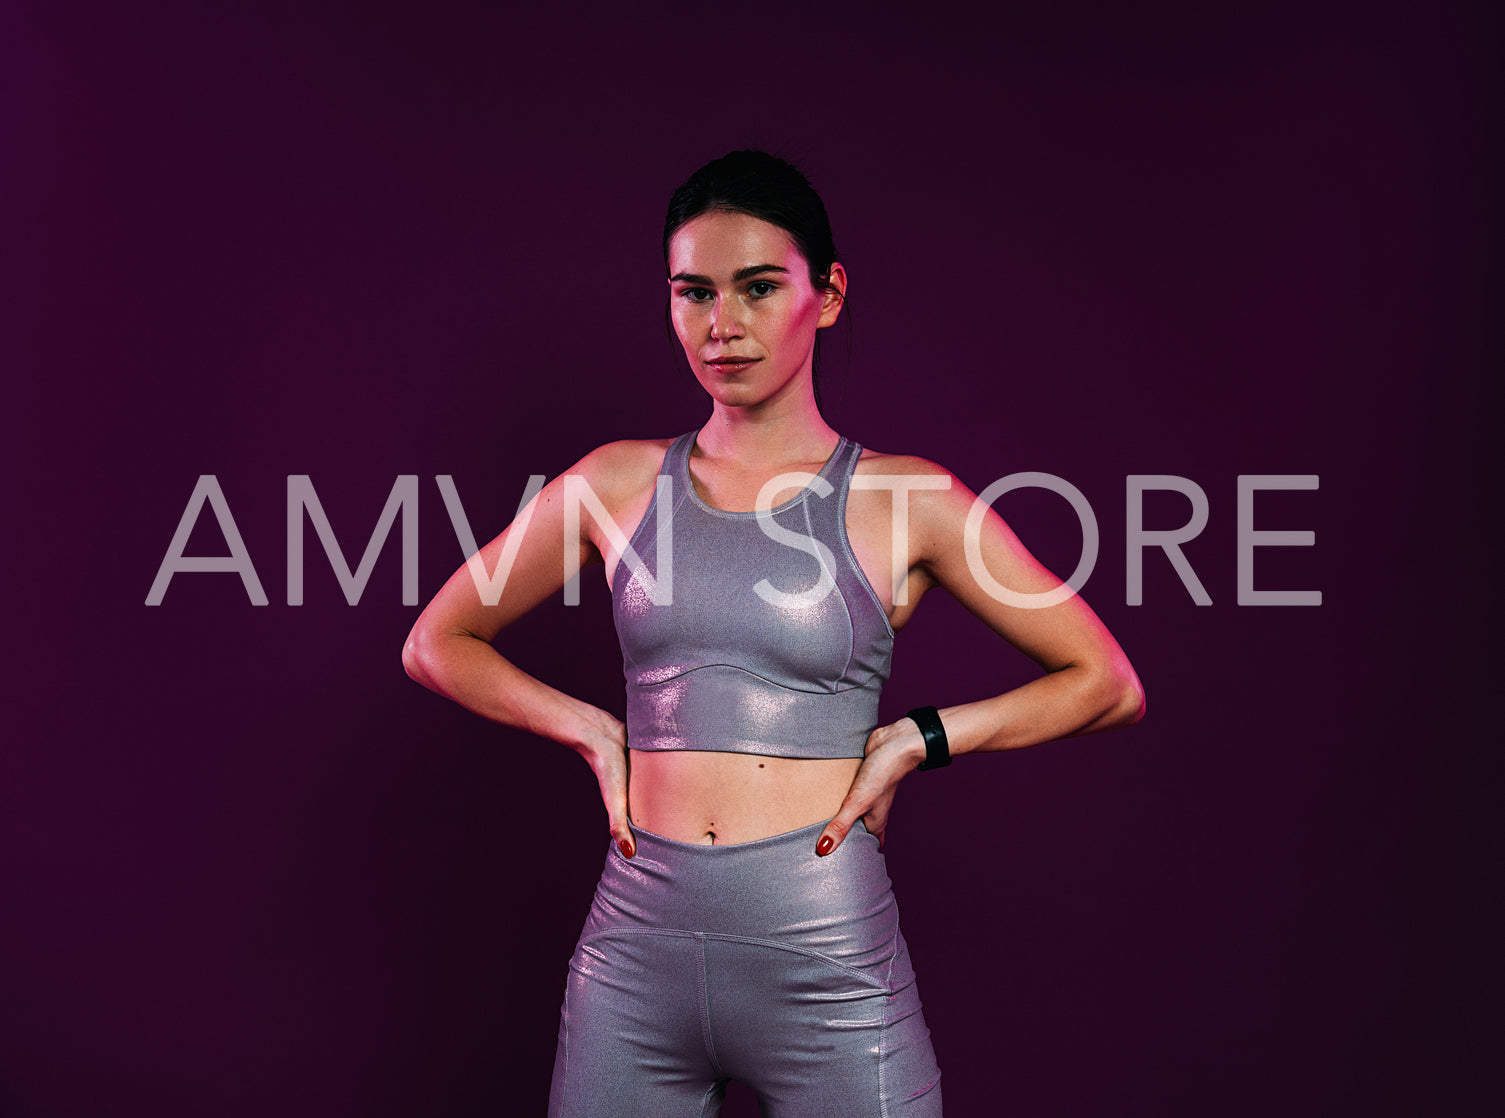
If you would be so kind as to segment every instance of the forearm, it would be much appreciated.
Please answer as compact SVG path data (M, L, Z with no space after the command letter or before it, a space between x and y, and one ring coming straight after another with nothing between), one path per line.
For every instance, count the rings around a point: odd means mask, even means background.
M939 709L951 755L1014 749L1114 728L1137 721L1144 709L1143 690L1131 669L1116 671L1070 665L997 696L979 701ZM925 758L923 738L909 719L895 724L916 764Z
M493 722L522 729L561 743L579 751L600 746L619 735L620 722L602 710L550 686L516 667L485 641L467 633L414 631L403 651L403 665L414 680Z
M944 709L940 712L952 755L1013 749L1126 725L1137 720L1143 708L1143 691L1133 674L1071 665L990 699Z

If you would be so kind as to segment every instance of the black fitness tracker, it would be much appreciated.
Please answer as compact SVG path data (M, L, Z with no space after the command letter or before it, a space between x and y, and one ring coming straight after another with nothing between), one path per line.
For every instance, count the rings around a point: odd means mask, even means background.
M926 747L926 759L917 766L917 770L927 770L943 767L952 763L948 740L937 709L933 705L911 709L907 714L920 728Z

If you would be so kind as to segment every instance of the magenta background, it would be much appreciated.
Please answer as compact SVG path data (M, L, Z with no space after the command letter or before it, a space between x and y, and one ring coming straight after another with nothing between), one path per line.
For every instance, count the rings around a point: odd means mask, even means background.
M164 5L9 7L0 26L6 337L10 729L0 766L0 1106L4 1116L470 1116L543 1112L564 973L607 843L590 773L564 748L483 722L406 680L397 654L417 609L401 606L395 534L357 608L347 606L311 532L305 606L285 605L285 475L309 473L353 564L398 473L421 474L421 591L426 599L461 559L432 475L452 473L480 538L504 526L530 472L556 474L600 441L687 431L707 410L663 337L658 230L666 195L693 166L734 146L768 146L800 161L827 197L852 283L853 334L828 348L827 416L863 444L935 457L977 489L1018 469L1055 472L1086 492L1102 525L1102 556L1084 594L1121 640L1148 687L1149 718L1129 731L966 761L904 782L889 835L890 866L955 1116L1492 1114L1483 1061L1498 1054L1494 723L1497 467L1492 391L1499 372L1498 30L1485 5L1320 5L1102 13L924 6L898 13L687 5L517 18L471 6L263 5L239 16ZM1028 679L1033 667L938 594L901 638L884 711L969 700ZM1158 552L1146 554L1145 605L1124 605L1124 477L1133 472L1182 474L1209 493L1212 522L1185 550L1215 602L1198 609ZM535 674L620 711L620 661L597 577L579 609L546 606L505 635L502 647ZM233 575L179 575L156 610L142 602L199 473L218 474L272 604L253 609ZM1235 480L1240 473L1320 474L1320 491L1260 496L1258 526L1315 530L1315 548L1260 550L1257 586L1324 591L1321 608L1239 608L1235 591ZM1063 575L1076 563L1076 521L1058 498L1016 492L999 506L1037 555ZM1151 527L1182 524L1185 500L1161 493L1147 502ZM191 551L222 552L208 519Z

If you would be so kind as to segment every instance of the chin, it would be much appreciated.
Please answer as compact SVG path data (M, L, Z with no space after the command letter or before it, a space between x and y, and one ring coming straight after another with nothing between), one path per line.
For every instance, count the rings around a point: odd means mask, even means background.
M742 386L721 384L715 385L702 385L706 393L713 401L728 406L740 407L754 401L751 393Z

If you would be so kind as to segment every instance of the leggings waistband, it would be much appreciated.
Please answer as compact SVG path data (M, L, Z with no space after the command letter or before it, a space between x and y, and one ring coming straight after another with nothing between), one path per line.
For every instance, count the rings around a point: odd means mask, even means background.
M820 821L798 829L743 843L723 844L709 844L671 839L633 824L632 831L639 847L650 845L667 858L692 858L702 854L722 860L739 856L766 858L773 850L792 852L804 842L808 852L813 858L815 843L828 821ZM865 826L860 819L849 834L849 839L868 835Z
M628 860L611 844L590 920L602 929L705 933L800 943L817 952L852 937L855 928L867 928L858 938L875 943L891 937L898 919L885 861L874 836L859 824L833 853L817 858L813 849L825 822L747 843L716 845L681 842L635 827L636 853Z

